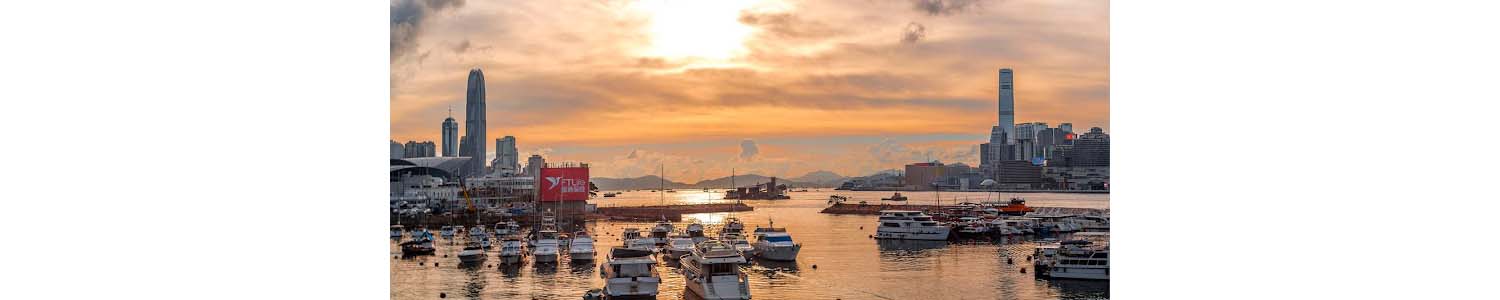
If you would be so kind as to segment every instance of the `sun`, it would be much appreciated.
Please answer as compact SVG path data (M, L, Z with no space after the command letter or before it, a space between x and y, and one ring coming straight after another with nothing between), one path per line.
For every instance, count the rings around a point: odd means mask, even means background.
M755 1L681 1L656 0L640 2L641 9L649 15L650 20L649 31L650 43L643 53L649 56L679 59L691 58L721 61L727 60L743 54L745 41L755 30L739 21L740 12L753 6Z

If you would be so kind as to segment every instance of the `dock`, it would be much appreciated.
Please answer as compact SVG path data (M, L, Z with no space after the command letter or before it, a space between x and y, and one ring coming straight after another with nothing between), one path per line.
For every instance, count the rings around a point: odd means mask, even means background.
M860 204L838 203L822 210L821 213L830 214L844 214L877 215L883 210L900 210L929 211L934 212L943 210L953 206L925 205L906 205L884 204ZM1107 210L1100 209L1080 208L1046 207L1032 207L1040 213L1051 214L1097 214L1107 212Z
M673 221L681 221L681 214L728 212L753 211L754 207L741 203L715 203L712 204L668 205L646 206L631 206L597 207L596 213L613 219L630 220L657 220L664 218Z

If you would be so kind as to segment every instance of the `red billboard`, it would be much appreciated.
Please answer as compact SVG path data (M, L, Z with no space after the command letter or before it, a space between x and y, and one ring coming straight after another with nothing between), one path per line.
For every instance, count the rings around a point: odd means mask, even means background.
M539 201L549 202L562 201L583 201L589 199L589 169L585 167L560 167L558 168L541 168L538 180L539 194Z

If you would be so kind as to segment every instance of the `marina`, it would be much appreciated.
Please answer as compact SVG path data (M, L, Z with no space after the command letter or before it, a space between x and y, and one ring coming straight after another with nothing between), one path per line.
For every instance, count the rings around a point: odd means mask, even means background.
M800 248L792 261L780 261L751 256L736 268L747 279L748 293L756 299L919 299L946 298L993 299L1108 299L1109 281L1038 277L1035 260L1026 260L1040 248L1050 247L1081 233L1060 233L1052 235L992 235L984 238L925 241L875 239L878 215L821 213L831 195L837 194L856 199L878 199L891 193L814 190L790 194L791 200L743 200L753 211L683 214L680 221L667 221L673 228L666 243L678 237L690 238L687 228L701 228L705 237L730 237L744 244L725 243L736 251L755 251L755 228L777 228L790 237ZM515 264L503 264L493 258L476 264L458 264L465 238L437 239L435 254L401 258L399 242L391 242L391 299L434 299L441 293L452 299L580 299L590 293L603 294L608 282L617 282L616 291L629 291L630 281L606 279L599 266L610 266L613 248L625 245L627 227L640 239L635 249L658 249L650 236L661 220L620 220L594 219L576 228L561 229L588 231L598 258L591 260L568 260L572 247L564 247L563 258L554 263L536 263L530 256ZM635 260L638 269L625 268L611 276L656 275L657 299L704 299L690 290L683 263L670 255L655 253ZM1027 194L1027 204L1040 208L1058 207L1083 211L1108 211L1108 194ZM660 192L621 192L618 197L588 200L602 207L660 205ZM721 198L723 193L681 190L666 197L667 205L735 203ZM985 193L944 193L944 206L956 206L966 198L983 200ZM931 193L909 193L910 202L933 203ZM636 290L647 288L637 279ZM492 256L500 257L500 250L490 250Z

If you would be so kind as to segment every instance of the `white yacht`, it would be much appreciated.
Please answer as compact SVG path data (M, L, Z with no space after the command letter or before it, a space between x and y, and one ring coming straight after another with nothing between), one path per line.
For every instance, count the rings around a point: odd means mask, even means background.
M390 228L390 238L400 240L404 233L404 226L400 225L392 225Z
M687 226L685 231L688 237L692 239L695 244L703 241L707 240L704 230L704 225L695 222Z
M880 223L877 228L876 239L937 240L947 240L950 233L950 228L939 224L929 216L919 211L895 210L883 210L879 218Z
M594 242L590 235L585 231L577 231L572 237L569 243L569 260L580 261L594 260L596 252L594 246Z
M469 264L474 263L481 263L487 259L487 253L482 246L476 242L470 241L458 255L461 263Z
M985 236L991 233L992 229L989 223L977 217L962 217L955 223L954 223L957 228L957 233L962 236L971 237Z
M1058 243L1053 247L1049 247L1053 255L1046 259L1038 260L1041 264L1035 267L1039 275L1054 278L1109 280L1109 258L1108 233L1094 232L1081 232L1073 235L1074 239L1069 240ZM1037 251L1039 257L1043 250L1040 246Z
M682 258L682 271L689 291L704 299L751 299L747 276L741 272L739 265L748 262L745 258L729 244L719 241L706 241L697 245L690 254Z
M692 250L695 244L692 238L683 236L678 236L669 238L665 249L669 258L674 259L678 259L685 255L689 254Z
M731 245L731 247L740 252L742 256L748 259L749 258L755 255L755 248L745 238L738 234L734 233L730 233L721 237L722 241Z
M532 238L530 246L534 262L541 263L549 263L556 262L558 258L559 248L558 232L550 227L545 226L535 233Z
M442 226L440 230L440 234L442 238L449 239L453 238L455 236L455 232L453 227L451 226Z
M516 234L512 234L506 236L501 239L501 243L500 255L502 264L513 264L521 262L524 252L523 246L524 244L520 236Z
M666 244L668 239L668 235L673 231L673 225L666 221L661 221L656 224L651 230L651 236L654 240L655 244L662 245Z
M721 231L720 235L721 237L727 234L733 233L734 234L742 234L744 230L744 225L741 221L734 217L726 218L726 223Z
M616 247L611 249L607 263L600 266L601 270L601 277L605 278L606 284L602 291L603 296L611 299L634 298L653 299L657 296L661 278L658 274L655 267L657 262L652 257L650 251Z
M764 259L776 261L794 261L802 245L793 242L792 237L782 228L768 227L766 228L756 228L754 235L755 241L751 244L756 257Z

